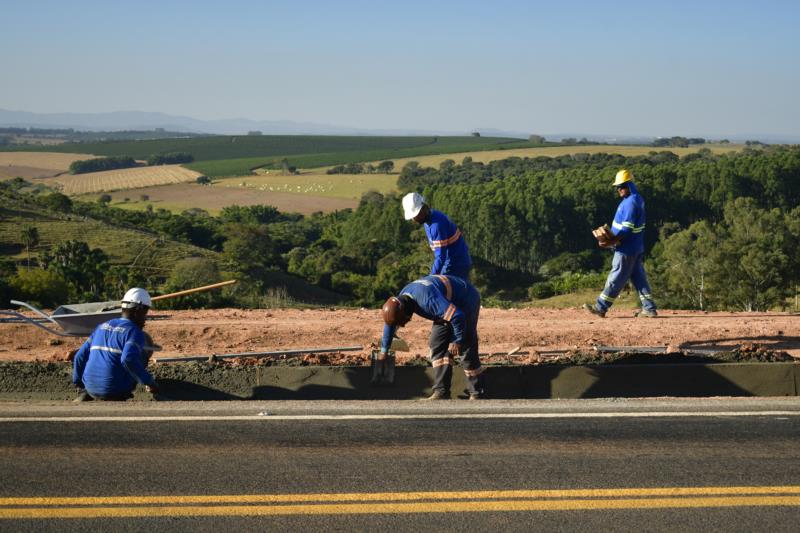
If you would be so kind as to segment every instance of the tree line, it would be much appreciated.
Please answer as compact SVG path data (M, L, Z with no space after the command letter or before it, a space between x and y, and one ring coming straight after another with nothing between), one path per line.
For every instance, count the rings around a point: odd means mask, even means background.
M70 174L78 174L137 167L139 165L134 158L130 156L112 156L108 157L96 158L85 160L78 160L71 163L68 170ZM170 152L172 153L153 154L147 157L146 162L148 166L190 163L194 161L194 157L189 152Z

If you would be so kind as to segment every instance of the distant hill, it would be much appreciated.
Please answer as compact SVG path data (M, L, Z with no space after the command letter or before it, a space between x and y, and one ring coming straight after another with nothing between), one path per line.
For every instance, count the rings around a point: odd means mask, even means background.
M258 131L266 135L395 135L404 136L427 135L469 135L472 131L457 131L409 129L373 129L284 120L267 121L238 118L215 120L204 120L158 112L124 111L104 113L38 113L0 109L0 127L72 128L83 131L149 130L160 128L170 131L227 135L242 135L252 131ZM491 135L527 138L527 133L492 130Z

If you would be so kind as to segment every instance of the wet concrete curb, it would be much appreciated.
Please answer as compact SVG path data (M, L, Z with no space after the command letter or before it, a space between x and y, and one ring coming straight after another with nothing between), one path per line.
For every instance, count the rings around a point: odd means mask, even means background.
M496 399L562 399L630 397L796 396L800 390L800 363L766 363L652 364L497 366L487 366L487 396ZM371 371L369 367L326 367L320 366L286 367L245 366L235 367L202 363L156 365L151 369L161 385L164 399L197 401L202 400L329 400L418 399L429 395L433 376L432 368L419 366L397 367L395 384L376 387L370 383ZM71 366L66 363L1 363L0 368L0 399L67 400L75 398L75 390L71 383ZM464 374L457 367L454 371L452 398L462 397L465 386ZM152 395L137 389L135 399L150 400Z

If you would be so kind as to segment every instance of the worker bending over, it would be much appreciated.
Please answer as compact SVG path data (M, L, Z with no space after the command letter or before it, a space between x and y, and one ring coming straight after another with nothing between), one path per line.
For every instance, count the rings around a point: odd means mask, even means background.
M143 329L148 311L151 306L150 296L144 289L136 288L128 290L121 303L122 317L100 324L77 352L74 360L73 383L78 387L84 390L75 401L100 400L123 401L133 397L132 393L138 383L145 385L148 392L155 394L159 389L155 379L146 369L151 352L145 350L145 336Z
M429 343L434 374L433 392L429 400L449 399L452 379L453 357L462 356L461 364L466 374L470 400L482 399L484 393L483 374L484 368L479 360L477 328L480 306L480 296L476 288L460 277L441 275L430 275L410 283L403 288L398 296L388 298L382 309L382 315L385 323L381 345L381 353L387 353L398 327L403 327L415 313L433 322Z

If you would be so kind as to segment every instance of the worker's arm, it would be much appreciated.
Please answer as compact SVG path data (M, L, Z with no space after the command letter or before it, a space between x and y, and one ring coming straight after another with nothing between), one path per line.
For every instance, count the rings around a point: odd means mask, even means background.
M385 324L381 343L381 353L388 353L397 328L396 326L390 326L387 324Z
M155 380L145 367L142 360L142 354L144 342L144 334L140 330L129 334L123 347L121 357L121 361L126 370L132 375L137 382L150 388L157 388Z
M435 222L430 225L429 234L430 245L434 254L434 261L431 267L430 275L437 275L441 273L444 263L443 243L446 242L446 236L443 236L442 226L437 222Z
M90 353L92 336L90 336L77 351L74 356L73 369L73 382L77 387L84 388L83 379L83 373Z
M454 332L454 343L462 344L466 322L466 318L463 312L442 294L438 293L432 300L432 304L434 307L432 314L442 320L451 324Z

